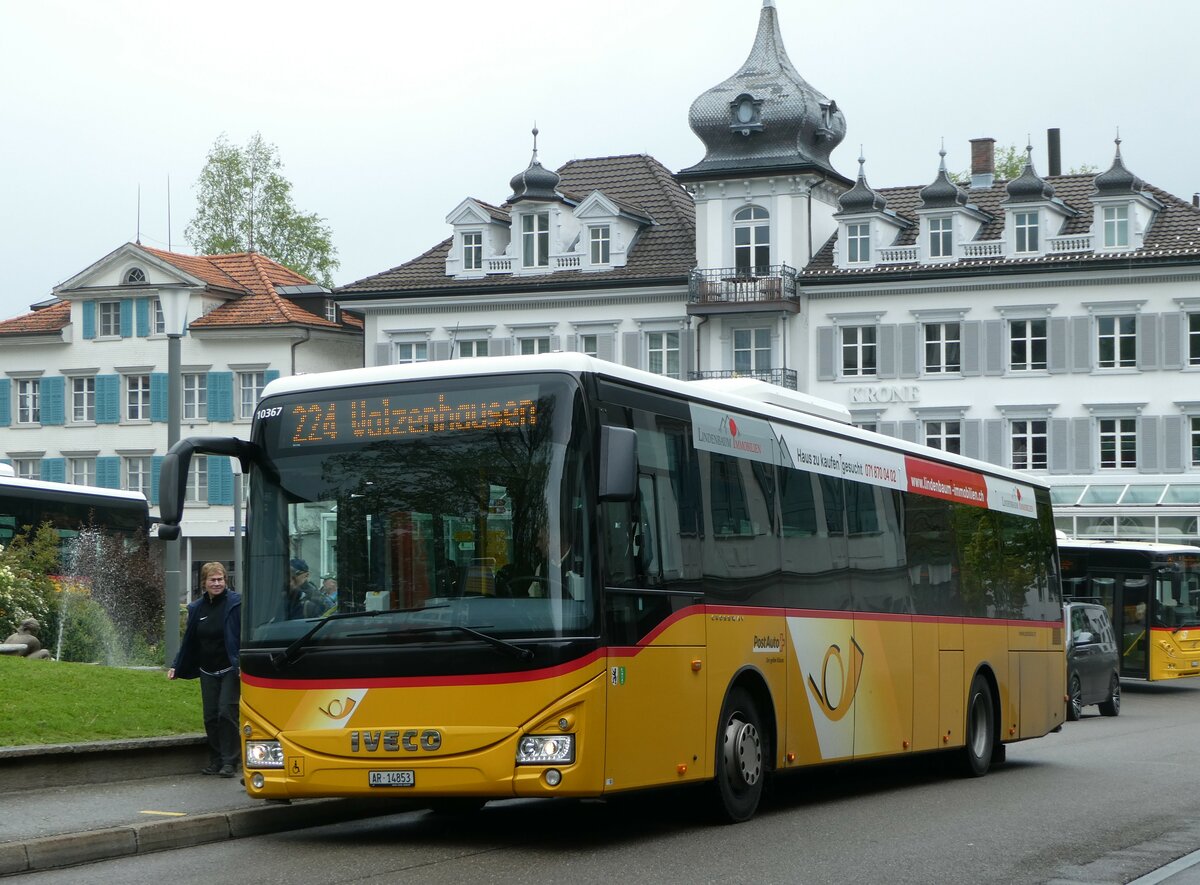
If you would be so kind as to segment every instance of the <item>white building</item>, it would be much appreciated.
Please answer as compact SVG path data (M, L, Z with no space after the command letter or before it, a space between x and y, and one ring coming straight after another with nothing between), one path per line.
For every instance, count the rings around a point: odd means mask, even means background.
M922 185L871 190L860 162L857 182L837 172L829 158L847 132L838 104L805 82L786 55L773 0L764 0L754 44L743 67L694 101L688 122L706 148L703 160L670 178L646 156L576 160L551 173L536 160L512 181L512 194L499 206L468 198L448 213L451 235L424 256L337 290L338 302L364 313L367 364L561 348L577 350L678 377L754 375L846 405L859 424L1045 476L1054 485L1060 527L1079 536L1153 538L1200 543L1200 294L1200 208L1140 181L1125 166L1118 147L1111 167L1098 175L1060 175L1055 141L1045 178L1030 160L1013 181L994 180L992 139L974 140L970 188L952 182L944 164Z
M265 383L279 375L361 366L362 347L361 320L338 309L327 290L257 253L191 257L127 243L55 288L53 298L24 315L0 323L0 457L24 477L135 490L157 504L159 465L167 446L167 340L159 293L169 289L188 292L187 327L181 343L183 437L202 434L248 435L252 410ZM232 543L234 482L230 458L193 459L183 530L182 560L192 577L205 560L233 561Z

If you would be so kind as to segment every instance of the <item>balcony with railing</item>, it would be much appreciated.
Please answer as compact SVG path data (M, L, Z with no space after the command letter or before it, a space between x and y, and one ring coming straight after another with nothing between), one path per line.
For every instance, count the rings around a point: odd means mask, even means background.
M795 269L785 264L750 268L702 268L693 270L689 279L688 314L695 315L783 310L794 313L799 311Z
M724 370L694 371L689 373L689 380L719 379L734 378L752 378L764 381L791 390L798 390L798 378L796 370L781 368L772 368L768 369L743 371L735 370Z

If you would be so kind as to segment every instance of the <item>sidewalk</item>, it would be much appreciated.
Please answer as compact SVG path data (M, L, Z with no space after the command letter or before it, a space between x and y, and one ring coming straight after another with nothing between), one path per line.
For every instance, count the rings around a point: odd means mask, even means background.
M106 859L397 812L412 807L396 800L310 799L286 804L250 799L238 780L198 774L207 757L200 736L50 748L0 748L0 876L56 868Z

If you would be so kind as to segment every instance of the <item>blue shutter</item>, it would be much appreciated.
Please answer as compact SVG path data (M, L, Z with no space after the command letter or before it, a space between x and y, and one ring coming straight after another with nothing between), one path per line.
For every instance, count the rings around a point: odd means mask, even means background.
M132 337L134 321L133 319L134 309L134 299L122 299L119 303L119 316L120 334L122 338Z
M231 422L233 418L233 372L209 372L207 378L207 404L208 420L212 422Z
M150 298L143 297L136 300L136 325L138 337L147 337L150 333Z
M39 467L41 480L50 482L65 483L66 479L65 466L66 468L66 459L62 457L55 457L51 458L43 458L40 463Z
M209 456L207 460L208 468L208 500L211 505L233 505L233 477L230 458L221 456Z
M269 369L264 372L264 378L265 382L264 386L279 378L280 374L279 370Z
M96 320L97 302L85 302L81 304L81 308L83 319L83 339L96 339Z
M40 424L45 425L63 425L65 421L65 378L59 375L45 377L40 380Z
M96 375L96 424L115 424L120 422L120 376L115 374Z
M9 426L11 423L11 379L0 379L0 426Z
M163 456L152 456L151 461L151 476L150 499L150 504L157 506L159 495L160 475Z
M117 456L96 457L96 481L98 486L117 489L121 488L121 458Z
M150 419L154 422L166 422L168 418L169 377L167 373L152 373L150 377Z

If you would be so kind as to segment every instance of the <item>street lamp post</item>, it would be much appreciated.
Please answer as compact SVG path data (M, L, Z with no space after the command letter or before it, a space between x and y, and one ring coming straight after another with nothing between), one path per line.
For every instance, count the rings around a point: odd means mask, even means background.
M190 293L186 288L160 289L159 297L164 319L164 327L168 340L168 425L167 446L168 450L179 441L182 419L181 339L186 327L187 310ZM179 622L181 587L180 560L180 538L165 542L164 558L165 582L164 621L164 667L171 667L178 652L179 640Z

